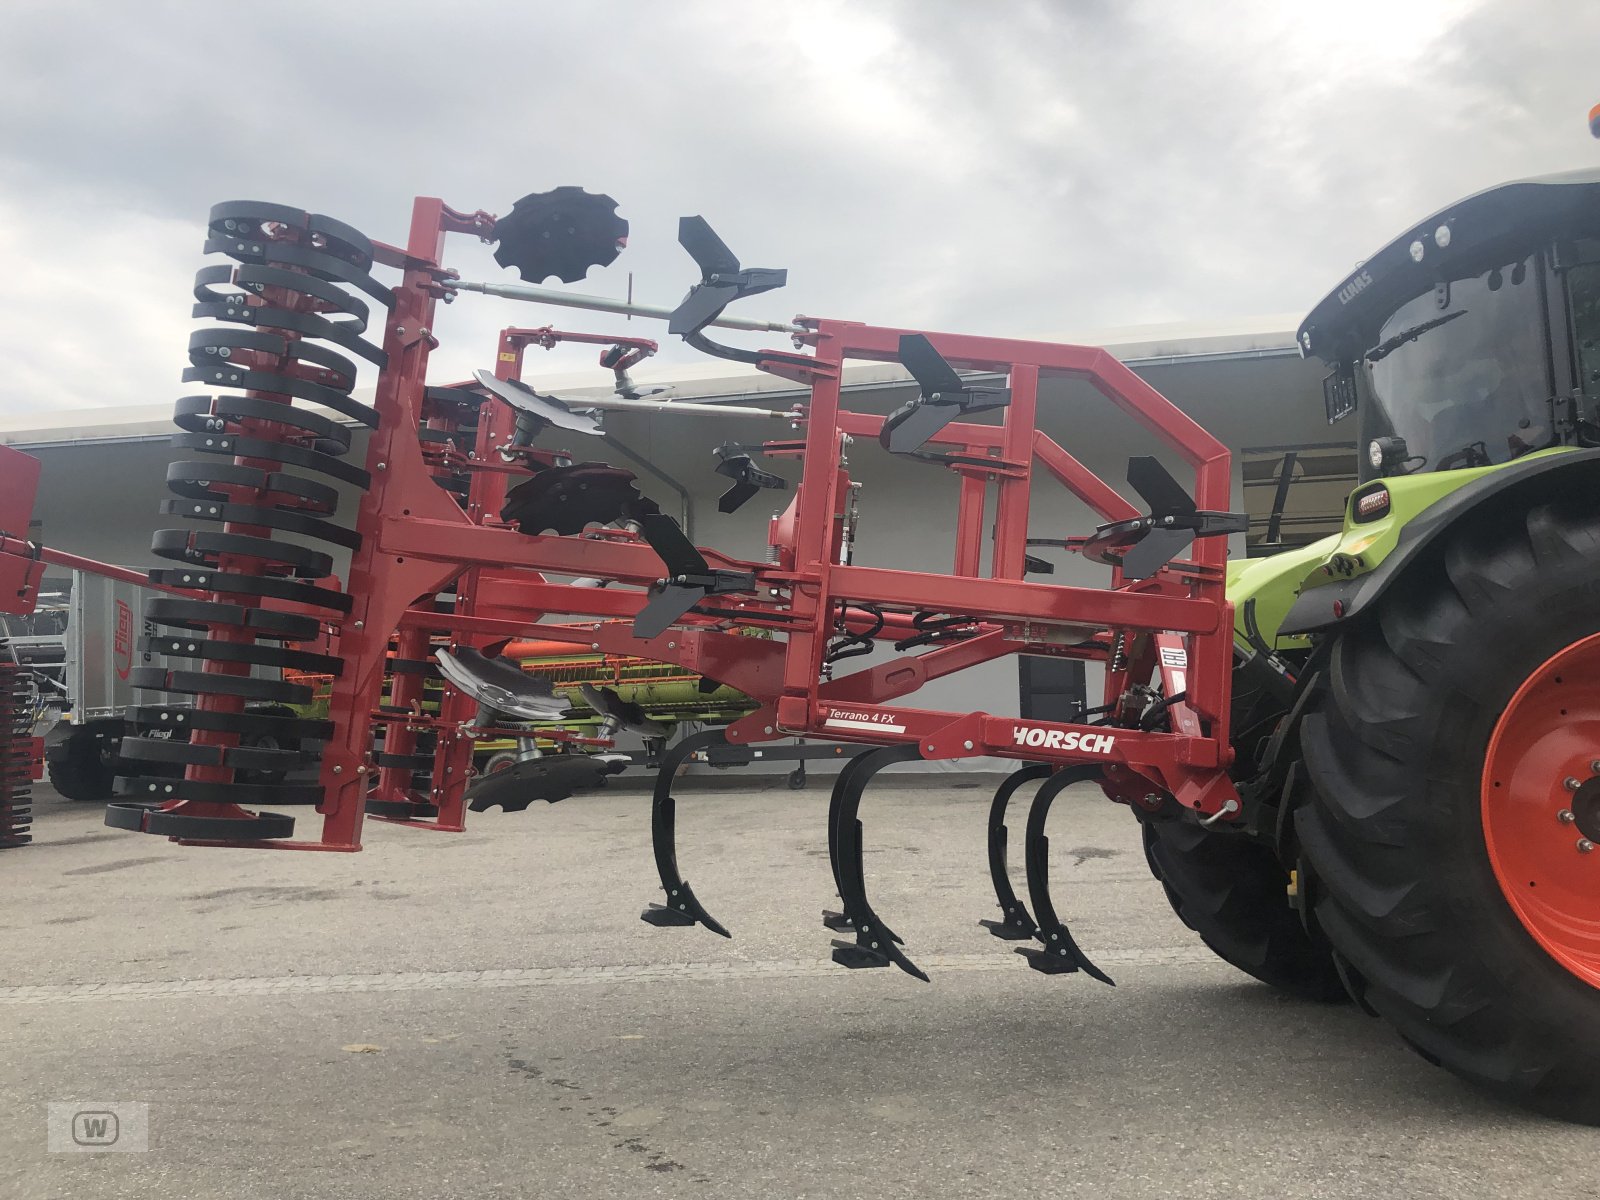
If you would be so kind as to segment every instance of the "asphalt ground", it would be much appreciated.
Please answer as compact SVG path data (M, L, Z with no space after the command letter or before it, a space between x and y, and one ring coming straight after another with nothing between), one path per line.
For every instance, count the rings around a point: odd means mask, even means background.
M1600 1131L1555 1123L1491 1101L1410 1053L1375 1019L1280 996L1217 961L1172 914L1146 867L1131 815L1088 792L1064 795L1051 821L1058 906L1117 985L1037 973L975 923L994 914L983 853L987 789L918 784L871 791L863 808L871 896L933 980L833 966L818 911L834 901L824 845L825 785L799 793L777 787L680 795L680 861L705 905L735 932L730 942L699 928L657 930L637 918L658 892L649 850L647 794L615 789L514 815L479 814L461 836L370 824L363 854L335 855L190 848L102 827L99 812L38 790L34 846L0 852L0 1197L384 1197L1097 1197L1594 1197L1600 1190ZM46 1103L142 1100L149 1105L149 1153L46 1153Z

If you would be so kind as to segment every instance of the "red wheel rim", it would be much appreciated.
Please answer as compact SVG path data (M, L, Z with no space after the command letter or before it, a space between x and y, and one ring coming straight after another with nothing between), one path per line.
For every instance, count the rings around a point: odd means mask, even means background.
M1509 904L1527 931L1560 965L1591 986L1600 987L1600 633L1570 644L1536 669L1507 704L1490 738L1481 784L1483 825L1490 862Z

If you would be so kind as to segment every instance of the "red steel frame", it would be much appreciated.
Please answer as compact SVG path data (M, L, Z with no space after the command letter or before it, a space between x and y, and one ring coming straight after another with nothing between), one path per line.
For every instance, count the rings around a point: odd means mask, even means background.
M1226 545L1220 538L1199 539L1190 556L1147 580L1127 582L1114 567L1109 590L1024 580L1029 490L1037 472L1054 479L1107 522L1137 516L1137 509L1034 425L1041 380L1084 379L1190 465L1199 508L1226 509L1232 483L1227 449L1111 355L1094 348L954 335L929 335L955 367L1007 374L1013 395L998 424L954 423L935 442L984 463L952 466L961 477L953 568L949 576L837 562L850 481L841 460L847 438L875 439L885 418L841 408L841 371L847 360L896 361L902 331L831 320L802 321L815 362L797 370L790 356L771 369L810 384L803 443L772 444L770 454L800 454L803 475L788 513L774 523L777 563L745 562L705 549L711 566L755 572L756 592L717 597L715 607L738 618L693 614L655 639L636 639L629 624L664 567L639 539L611 529L593 537L526 536L495 522L508 474L490 455L511 434L511 414L492 402L483 407L466 509L436 486L418 443L435 308L443 294L445 234L483 231L483 214L458 214L436 199L420 198L406 249L381 247L378 259L404 272L384 337L390 365L380 376L367 466L374 480L357 517L363 541L349 572L355 609L343 622L337 646L346 668L333 685L330 712L336 731L323 760L322 840L260 844L332 849L357 847L369 785L369 727L382 685L388 641L398 631L402 653L423 654L435 634L478 645L509 635L527 635L676 664L749 692L763 706L728 729L729 741L756 742L793 734L876 744L916 741L927 759L990 755L1062 763L1099 762L1139 787L1165 791L1206 815L1220 813L1235 795L1226 775L1232 618L1223 592ZM1173 732L1046 722L893 706L928 680L1017 652L1106 660L1108 701L1156 673L1155 638L1159 634L1187 655L1186 701L1172 706ZM977 635L828 680L822 666L827 644L842 623L859 632L866 622L845 606L871 605L890 613L883 638L904 637L912 612L931 611L973 617ZM408 823L459 829L471 747L451 727L464 710L458 698L447 703L435 760L436 818ZM514 376L532 331L507 331L495 367L500 378ZM996 486L993 551L987 576L980 569L989 480ZM377 796L408 796L410 772L390 767L378 775ZM545 574L605 576L624 586L601 590L551 582ZM729 630L734 623L781 630L784 640L750 639ZM457 580L455 611L436 611L431 598ZM556 613L563 625L538 624Z
M1104 765L1108 793L1134 801L1165 792L1203 815L1228 816L1239 806L1227 776L1233 612L1224 595L1225 541L1207 537L1151 578L1130 582L1112 565L1109 589L1026 581L1029 492L1037 474L1055 480L1107 523L1139 515L1133 505L1035 426L1041 381L1062 378L1086 381L1193 468L1192 495L1200 509L1226 509L1232 478L1227 449L1105 350L1087 347L943 334L928 337L954 367L1007 375L1012 395L998 424L951 423L932 440L955 455L959 502L950 574L888 569L840 561L850 490L846 448L879 435L886 418L845 410L839 399L847 360L897 361L902 331L842 321L799 319L811 361L775 354L763 367L810 386L803 440L767 444L768 455L798 457L802 474L787 512L772 522L773 562L747 562L704 548L710 566L754 573L754 591L716 596L713 613L692 612L655 639L635 638L630 624L665 568L655 552L636 536L613 528L574 536L527 536L497 521L508 479L528 472L499 458L515 423L503 404L484 403L471 457L434 442L425 456L419 429L452 427L424 394L435 312L450 274L441 264L447 233L486 234L494 218L457 212L435 198L418 198L406 247L377 245L376 261L403 272L383 336L388 365L379 375L366 466L374 482L361 501L348 584L353 611L334 622L344 670L332 683L329 714L334 730L322 760L321 839L223 842L284 849L358 850L367 799L433 803L438 814L393 820L428 828L460 830L472 745L459 728L472 705L452 690L434 722L401 711L421 698L421 676L396 674L388 713L378 713L391 637L399 658L426 659L436 636L479 646L509 636L532 636L667 663L719 680L754 697L761 707L727 728L728 741L746 743L797 735L873 744L916 743L923 758L1000 757ZM895 706L928 681L1018 652L1104 661L1112 725L1073 724ZM920 611L971 618L970 636L831 678L823 659L834 635L869 629L867 606L885 614L880 639L904 639ZM373 765L373 720L389 721L385 754L410 755L425 724L437 729L432 796L416 796L409 767ZM525 345L571 339L654 347L639 340L556 334L548 329L504 330L495 374L516 377ZM1166 685L1168 729L1140 730L1137 687L1159 678ZM466 468L470 481L464 506L437 485L437 472ZM990 484L996 491L989 570L980 570ZM620 585L598 590L553 582L546 575L605 577ZM771 629L784 637L758 640L734 631L739 625ZM454 582L457 595L447 611L435 599ZM557 454L531 450L529 460L548 467Z

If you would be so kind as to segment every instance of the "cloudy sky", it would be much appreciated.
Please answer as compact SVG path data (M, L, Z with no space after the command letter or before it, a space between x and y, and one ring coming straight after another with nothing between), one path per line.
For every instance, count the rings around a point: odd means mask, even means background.
M679 215L703 213L748 265L789 267L789 289L747 303L752 315L818 314L929 328L1016 335L1299 314L1401 227L1461 195L1504 179L1600 163L1584 117L1600 96L1600 8L1558 0L1225 0L887 0L780 5L743 0L473 0L247 4L8 0L0 54L0 420L52 409L162 403L180 394L192 280L209 205L220 199L267 199L333 215L382 240L403 242L411 196L439 195L458 208L505 212L521 194L573 183L614 196L632 226L629 250L580 288L621 295L631 270L638 299L671 305L694 274L674 239ZM617 320L469 297L441 320L440 376L491 363L494 330L512 322L623 329ZM479 244L458 238L450 260L469 278L511 279ZM593 361L588 351L559 350L532 365L565 372Z

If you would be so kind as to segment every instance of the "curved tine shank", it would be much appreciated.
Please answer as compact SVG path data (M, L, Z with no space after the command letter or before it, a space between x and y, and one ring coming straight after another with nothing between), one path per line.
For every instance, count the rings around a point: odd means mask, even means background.
M905 955L871 907L866 896L862 852L863 828L858 818L859 805L867 783L882 769L895 763L915 760L920 757L920 747L915 743L878 748L862 758L859 770L853 772L842 791L838 823L838 848L839 882L845 912L854 924L857 941L834 940L832 958L837 962L851 969L882 967L892 963L910 975L927 982L929 977Z
M672 794L672 786L677 772L694 752L725 741L724 730L714 729L696 733L682 739L663 756L653 789L651 831L654 856L659 878L666 896L666 905L651 903L641 915L641 919L655 926L689 926L697 923L722 936L731 938L731 933L704 909L679 871L675 850L675 800Z
M988 864L997 902L1003 915L1001 920L983 919L978 923L1002 940L1028 940L1035 934L1037 927L1026 907L1016 895L1008 876L1008 829L1004 822L1009 802L1020 787L1030 782L1047 778L1055 768L1046 763L1034 763L1024 766L1007 777L996 790L989 812L987 831Z
M1017 952L1028 958L1031 967L1049 974L1082 971L1113 987L1115 982L1085 955L1056 911L1049 892L1049 843L1043 831L1053 800L1070 785L1099 778L1103 771L1097 766L1085 765L1066 768L1054 774L1039 789L1030 808L1025 835L1025 858L1028 888L1038 926L1035 936L1044 948L1018 948Z
M839 858L839 817L845 792L854 777L863 767L867 758L876 751L874 747L857 753L849 759L836 778L830 796L827 833L829 859L837 893L843 904L843 894ZM837 932L853 932L854 926L848 911L824 910L823 915L823 926ZM902 939L885 927L880 931L891 940L899 943Z

